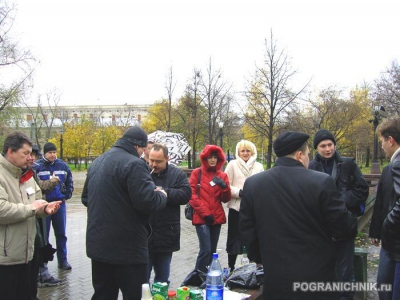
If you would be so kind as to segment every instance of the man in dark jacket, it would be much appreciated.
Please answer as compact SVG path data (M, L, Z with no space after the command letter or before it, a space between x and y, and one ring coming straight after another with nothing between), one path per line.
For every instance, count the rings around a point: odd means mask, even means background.
M335 138L332 133L325 129L321 129L315 134L314 141L314 147L317 151L315 158L309 163L309 169L325 173L331 176L334 180L338 191L341 192L347 208L355 217L363 214L366 202L369 192L369 187L353 158L343 157L335 150L336 142ZM335 241L336 259L336 267L338 280L342 282L354 282L355 280L353 267L354 263L354 256L355 238L356 234ZM340 299L354 299L354 292L343 292Z
M357 231L357 223L355 218L348 212L332 178L325 174L307 169L309 162L309 149L307 143L309 135L298 132L284 132L274 142L273 147L278 158L273 168L250 177L245 181L240 211L240 229L241 237L246 246L250 260L263 264L264 270L264 286L263 293L264 299L338 299L338 294L332 291L326 291L320 290L307 292L303 289L299 290L299 284L303 282L327 284L336 281L335 270L335 256L332 238L339 239Z
M400 195L400 118L387 119L383 120L377 127L376 133L380 138L386 157L390 159L390 164L384 168L378 187L377 196L370 228L370 234L371 240L374 245L379 246L380 238L382 241L377 280L378 285L385 284L389 284L393 285L393 292L380 291L379 294L380 299L399 299L400 269L400 206L398 202Z
M71 198L74 189L73 184L72 174L67 164L62 160L57 158L57 148L53 143L49 142L45 144L43 149L44 157L36 162L34 166L38 179L44 181L51 180L55 175L60 179L60 183L53 189L46 194L46 200L50 202L62 200L62 203L57 213L46 218L47 239L48 239L51 226L52 225L56 241L58 267L64 270L71 270L72 268L67 259L66 215L66 203L65 201Z
M390 164L383 169L382 174L377 187L377 193L369 230L369 236L371 239L371 243L379 248L382 237L382 229L383 223L386 217L392 209L397 200L397 195L394 189L391 166ZM382 284L393 284L396 261L389 257L389 253L382 244L380 251L379 262L377 277L377 283L379 287ZM381 291L378 292L380 300L392 300L392 291Z
M191 189L186 174L180 169L168 164L169 157L168 154L168 148L164 145L156 143L152 147L149 153L149 166L152 171L152 178L158 189L163 189L167 194L167 203L165 208L157 211L151 215L150 222L152 229L152 233L149 242L149 259L148 270L149 282L152 269L154 267L154 282L169 282L170 268L172 253L180 249L180 233L181 229L180 222L180 205L185 205L191 199Z
M86 243L87 256L92 260L92 279L94 290L93 299L117 299L120 288L124 299L140 299L142 284L147 283L148 241L149 233L148 224L150 215L158 209L164 208L166 203L166 191L156 191L156 187L149 173L147 165L140 157L147 145L147 135L140 127L134 126L127 130L111 149L95 159L88 171L82 195L82 201L88 208Z

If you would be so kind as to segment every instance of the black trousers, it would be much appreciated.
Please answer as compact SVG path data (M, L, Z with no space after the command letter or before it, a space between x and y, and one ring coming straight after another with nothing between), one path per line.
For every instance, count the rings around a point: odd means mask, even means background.
M31 300L30 289L30 273L31 263L29 262L28 264L8 265L0 265L0 294L1 299L14 300Z
M142 284L147 283L147 264L133 264L121 265L104 263L92 260L92 282L94 289L94 295L92 296L92 300L109 300L118 299L119 290L121 290L124 300L136 300L141 299Z
M30 289L31 299L38 299L37 296L37 284L39 271L40 259L40 255L38 247L35 245L33 258L31 262L30 273Z

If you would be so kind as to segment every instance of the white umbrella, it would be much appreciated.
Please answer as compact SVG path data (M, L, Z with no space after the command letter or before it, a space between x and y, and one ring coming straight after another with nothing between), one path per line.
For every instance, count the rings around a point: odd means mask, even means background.
M160 143L166 145L168 149L169 155L169 163L176 166L180 164L184 158L186 154L190 151L191 148L188 143L183 134L179 133L167 132L158 130L148 135L148 140L156 143Z

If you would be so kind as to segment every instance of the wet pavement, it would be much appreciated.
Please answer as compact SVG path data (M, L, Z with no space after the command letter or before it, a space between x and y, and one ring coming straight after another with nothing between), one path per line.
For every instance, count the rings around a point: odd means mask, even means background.
M38 289L38 298L42 300L81 299L85 300L90 299L93 293L93 289L91 279L91 267L90 260L86 255L85 245L86 225L87 218L86 213L86 209L81 203L80 197L84 181L86 176L86 172L74 172L73 175L75 190L72 198L67 203L67 237L68 261L72 266L72 270L66 271L57 268L57 259L49 263L49 269L52 275L62 280L60 286L41 288ZM182 206L181 217L181 250L173 254L171 267L170 288L176 290L188 274L193 270L198 252L198 241L195 229L188 220L184 219L184 206ZM369 265L375 265L368 272L368 282L376 282L376 266L379 252L379 248L372 246L368 248L368 257ZM226 238L227 234L227 225L223 225L218 246L218 251L221 263L223 267L227 267L227 255L225 251ZM376 292L368 292L367 299L378 299ZM50 244L55 245L54 234L51 229L50 236ZM121 293L119 299L123 299Z

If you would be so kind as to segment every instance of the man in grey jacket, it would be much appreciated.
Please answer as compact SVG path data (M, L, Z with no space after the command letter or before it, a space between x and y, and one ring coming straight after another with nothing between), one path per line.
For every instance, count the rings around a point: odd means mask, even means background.
M30 139L24 134L20 132L14 132L7 136L4 143L2 156L0 154L0 289L2 299L30 299L30 275L31 261L33 257L35 237L36 237L36 220L35 216L45 217L47 215L54 214L60 207L60 201L56 201L49 203L41 199L41 190L34 180L33 171L23 172L28 166L31 159L32 143Z

